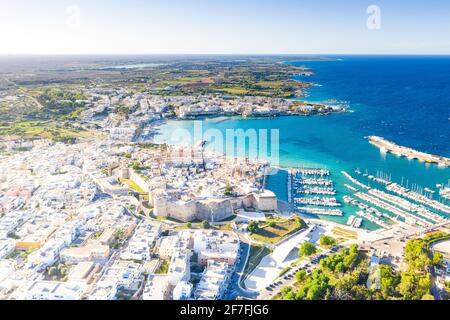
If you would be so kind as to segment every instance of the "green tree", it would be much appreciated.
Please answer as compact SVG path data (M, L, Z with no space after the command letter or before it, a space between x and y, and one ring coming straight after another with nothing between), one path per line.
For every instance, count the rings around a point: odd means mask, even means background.
M349 253L352 254L358 254L358 245L354 244L352 244L349 249Z
M124 240L125 236L125 231L123 229L119 229L115 231L114 235L116 239L120 241Z
M340 262L336 265L335 270L336 272L341 273L345 272L346 268L345 269L344 263Z
M293 291L292 287L288 286L284 287L283 287L281 291L281 292L283 296Z
M283 300L294 300L296 299L296 295L294 291L292 291L283 296Z
M441 266L442 264L443 255L441 253L437 252L436 251L433 255L433 264L436 266Z
M310 256L316 253L317 251L316 247L311 243L309 242L306 242L302 243L301 247L300 247L298 255L301 256Z
M61 275L63 278L66 274L67 276L68 270L69 269L65 266L63 267L61 267L60 270Z
M302 229L306 227L306 225L304 221L300 218L298 217L294 217L293 220L295 224L297 229Z
M274 228L276 225L276 221L272 219L270 219L267 224L268 224L269 227Z
M192 227L192 223L190 222L187 223L187 228L191 229Z
M411 272L403 272L401 276L401 281L398 287L398 292L402 295L404 300L419 300L425 295L430 293L431 287L431 279L429 274L424 276L417 273Z
M356 285L351 288L351 295L353 300L371 300L372 296L370 289L369 289L364 285Z
M253 234L258 232L259 230L259 226L258 222L254 221L251 221L248 226L247 229L249 232Z
M139 161L135 161L130 165L132 169L136 171L140 171L142 168L142 166L140 162Z
M210 227L211 227L209 222L205 220L205 221L202 222L202 228L205 229L210 229Z
M384 265L380 265L379 268L380 283L380 287L381 293L384 299L386 300L390 297L398 295L397 294L396 288L397 288L399 284L401 279L400 275L396 274L391 266Z
M231 196L233 191L233 190L230 184L229 183L228 181L225 189L225 195L227 196Z
M421 238L416 240L412 240L407 243L404 250L404 259L408 266L408 271L419 272L427 272L432 263L432 262L428 255L428 248L425 242Z
M310 300L321 300L324 295L324 292L322 287L317 284L314 284L310 286L307 293L307 299Z
M328 246L326 247L332 246L336 244L336 240L332 237L331 236L321 235L319 241L321 246Z
M296 274L295 276L298 282L302 282L305 281L305 280L307 276L307 272L304 270L299 270Z
M282 299L285 300L295 300L296 295L292 287L286 286L281 291Z

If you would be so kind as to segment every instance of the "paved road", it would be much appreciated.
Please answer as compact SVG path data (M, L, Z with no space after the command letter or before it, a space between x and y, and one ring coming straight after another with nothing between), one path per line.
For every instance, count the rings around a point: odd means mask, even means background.
M16 83L9 79L5 78L4 78L6 81L14 86L26 96L32 100L40 109L44 109L44 107L37 99L27 92L24 88L17 85Z
M239 237L240 241L240 259L239 259L234 272L230 281L229 287L227 292L224 297L224 300L235 300L238 296L246 299L256 299L258 293L248 291L244 289L240 286L240 281L245 269L247 262L247 258L249 255L251 244L249 239L246 235L239 232L235 229L235 231Z

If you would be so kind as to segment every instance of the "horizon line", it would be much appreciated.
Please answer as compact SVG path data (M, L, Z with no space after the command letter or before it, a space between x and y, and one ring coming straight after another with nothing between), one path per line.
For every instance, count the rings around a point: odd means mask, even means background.
M450 56L450 53L0 53L0 56Z

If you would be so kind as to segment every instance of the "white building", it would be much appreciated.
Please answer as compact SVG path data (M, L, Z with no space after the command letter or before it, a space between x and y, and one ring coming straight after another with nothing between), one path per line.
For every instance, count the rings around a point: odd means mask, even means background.
M137 227L135 233L129 241L126 249L121 253L121 258L125 260L142 261L147 261L151 260L151 251L156 241L161 235L161 226L157 224L147 223L143 223Z
M15 270L17 266L15 261L11 260L0 260L0 291L6 287L7 287L7 283L3 283L4 281L9 282L8 280L10 280L10 276Z
M104 287L95 287L93 291L89 294L89 300L96 300L103 301L114 300L117 294L117 290L118 290L117 286L111 285L112 286Z
M97 270L97 266L92 262L82 262L72 268L67 278L69 282L78 283L85 285L87 285L90 281Z
M92 261L98 263L104 263L108 260L110 252L109 246L102 245L95 243L89 243L82 247L77 247L67 248L61 251L60 255L60 259L64 262L70 264L76 264L87 261Z
M198 300L220 300L227 287L229 278L229 269L228 264L213 261L209 261L207 267L204 272L200 281L195 291L195 298Z
M139 264L134 263L126 261L117 261L110 267L105 270L97 283L97 286L105 288L111 287L115 287L118 289L133 290L137 290L142 274L141 269Z
M0 259L2 259L12 252L15 248L15 241L10 239L8 240L0 240Z
M170 263L168 272L169 280L170 285L175 286L182 281L190 281L190 259L191 255L185 252L180 252L172 257Z
M65 242L62 240L50 240L42 247L36 251L35 251L28 257L26 265L27 268L34 269L41 271L48 267L53 265L59 258L60 251L65 247Z
M187 250L189 244L189 240L183 237L184 233L179 234L160 238L158 242L157 249L159 256L163 259L169 259L174 255L179 252L183 252Z
M191 298L193 290L193 286L191 283L184 281L180 281L175 287L173 291L173 300L188 300Z
M167 300L169 293L169 279L167 275L149 275L147 282L144 289L143 296L143 300Z
M235 233L229 232L224 232L209 230L199 230L194 233L193 239L194 238L193 250L198 256L198 262L203 265L207 265L208 261L212 260L218 262L224 262L231 266L235 264L237 258L239 253L240 245L239 239Z
M27 290L26 295L26 300L80 300L85 290L85 288L79 284L66 282L38 281L33 281Z

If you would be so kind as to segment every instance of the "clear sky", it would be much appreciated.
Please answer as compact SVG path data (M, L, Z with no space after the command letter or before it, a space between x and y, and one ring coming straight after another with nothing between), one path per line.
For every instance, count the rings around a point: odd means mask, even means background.
M139 54L183 53L192 54L325 54L345 53L364 54L450 54L450 0L444 0L224 0L5 0L0 0L0 54ZM372 10L368 15L367 10L370 5L378 5L380 12L379 16Z

